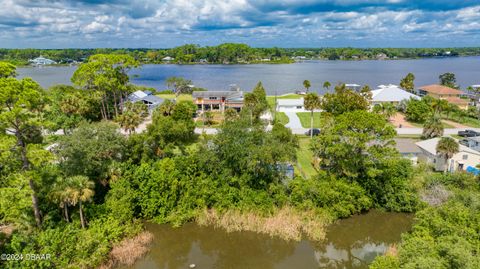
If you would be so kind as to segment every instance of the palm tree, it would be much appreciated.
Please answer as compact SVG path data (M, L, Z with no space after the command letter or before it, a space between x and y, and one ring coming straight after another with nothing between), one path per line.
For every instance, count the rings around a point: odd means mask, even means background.
M323 84L323 88L327 90L328 90L331 85L332 84L328 81L325 81Z
M70 220L68 210L69 200L69 196L67 191L68 185L68 181L64 180L65 179L61 179L56 182L55 182L52 187L52 191L50 192L50 196L53 201L54 202L58 204L63 211L64 218L68 223Z
M88 177L82 176L76 176L68 178L68 187L66 191L67 193L70 204L74 206L78 203L79 205L79 211L82 228L86 228L86 220L84 216L83 210L82 203L90 201L94 195L94 188L95 186L93 181L90 181Z
M381 104L377 104L373 107L373 111L382 115L388 120L394 115L396 114L397 110L397 109L393 104L389 103L379 103Z
M321 104L320 105L320 100L319 96L315 93L309 93L305 96L304 103L305 109L309 110L311 113L311 129L314 129L313 128L313 114L314 110L319 108ZM310 133L312 139L313 137L313 131L311 130Z
M445 174L448 170L448 160L452 158L454 154L458 153L459 151L459 146L458 142L454 139L450 137L442 137L439 141L436 147L436 150L437 154L443 156L445 160L444 168L444 172Z
M433 138L435 137L439 137L443 136L444 130L441 117L440 114L436 113L434 115L425 122L422 134L422 138L427 139Z
M432 107L434 108L434 111L440 113L446 110L448 110L449 106L449 104L447 100L441 99L434 99L432 103Z
M304 89L305 87L307 94L309 91L310 86L311 88L311 84L309 80L304 80L303 83Z

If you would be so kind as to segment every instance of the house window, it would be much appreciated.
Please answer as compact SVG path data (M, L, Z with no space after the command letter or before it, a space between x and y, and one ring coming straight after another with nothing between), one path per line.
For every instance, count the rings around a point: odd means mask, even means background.
M468 155L466 154L465 153L462 157L463 160L467 160L468 159Z
M302 106L298 106L295 108L299 109L302 109Z
M209 97L210 100L217 100L217 97Z

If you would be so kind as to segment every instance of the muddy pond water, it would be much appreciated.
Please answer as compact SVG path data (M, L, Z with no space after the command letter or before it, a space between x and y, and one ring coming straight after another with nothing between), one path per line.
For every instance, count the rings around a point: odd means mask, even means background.
M412 214L388 213L376 211L371 212L339 221L329 227L326 240L319 242L314 242L307 240L296 242L288 241L252 232L236 232L228 233L222 229L216 229L212 227L205 227L190 223L178 228L173 228L168 225L146 224L146 228L155 235L150 252L131 267L121 267L125 268L150 269L166 269L189 268L189 264L195 264L196 269L212 268L223 269L243 269L247 268L258 269L274 269L293 268L297 269L318 268L339 268L343 269L366 268L377 255L382 255L391 245L399 242L402 233L410 230L413 218Z

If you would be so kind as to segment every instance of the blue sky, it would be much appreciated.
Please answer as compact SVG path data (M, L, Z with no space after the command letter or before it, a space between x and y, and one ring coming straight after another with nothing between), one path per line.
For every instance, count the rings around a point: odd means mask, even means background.
M273 1L269 0L160 0L0 0L0 48L60 48L123 47L136 48L140 47L165 48L190 43L202 45L215 45L226 42L239 42L258 47L347 47L431 47L480 46L480 0L383 0L302 0Z

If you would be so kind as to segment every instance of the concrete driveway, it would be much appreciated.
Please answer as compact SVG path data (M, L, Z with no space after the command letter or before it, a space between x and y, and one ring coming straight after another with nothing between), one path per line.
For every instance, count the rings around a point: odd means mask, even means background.
M289 122L285 125L287 128L294 129L301 129L303 128L301 124L300 120L296 113L298 112L294 111L284 111L284 112L289 119Z

